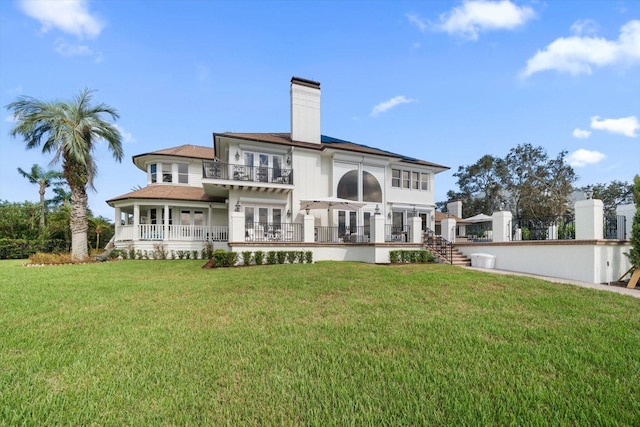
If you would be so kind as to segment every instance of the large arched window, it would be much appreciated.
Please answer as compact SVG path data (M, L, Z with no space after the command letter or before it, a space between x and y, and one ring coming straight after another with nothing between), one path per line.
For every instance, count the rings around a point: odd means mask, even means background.
M352 170L343 175L338 184L337 191L337 196L340 198L357 201L359 200L359 175L358 170ZM370 173L366 171L363 171L362 193L364 202L382 202L382 192L381 187L377 179Z

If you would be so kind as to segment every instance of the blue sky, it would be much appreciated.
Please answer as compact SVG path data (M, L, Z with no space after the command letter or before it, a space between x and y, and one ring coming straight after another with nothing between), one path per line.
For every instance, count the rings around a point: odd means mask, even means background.
M83 87L95 89L94 99L117 108L126 158L118 165L101 144L98 149L97 193L90 193L90 207L96 215L114 216L104 201L145 183L145 175L132 165L132 155L185 144L212 146L212 132L289 132L289 83L292 75L319 81L322 89L321 133L450 166L451 170L436 176L436 201L445 200L447 190L456 189L454 173L460 165L470 165L486 154L504 157L511 148L523 143L543 146L551 157L566 149L582 185L618 180L629 181L640 171L640 1L614 1L272 1L0 0L0 200L19 201L38 199L37 189L18 174L15 168L29 169L34 162L46 167L52 158L34 150L26 151L22 140L9 137L13 119L4 107L22 94L48 100L73 98Z

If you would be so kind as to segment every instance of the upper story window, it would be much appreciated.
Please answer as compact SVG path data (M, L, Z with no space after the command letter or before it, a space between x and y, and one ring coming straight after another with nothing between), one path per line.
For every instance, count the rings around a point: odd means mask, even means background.
M424 173L404 170L396 169L392 169L392 187L416 190L421 190L425 191L429 190L429 173Z
M362 189L362 201L369 202L382 202L382 189L377 179L370 173L366 171L362 171L362 183L360 187L359 183L359 170L351 170L343 175L338 184L337 191L337 197L356 201L360 200L359 195L360 188Z
M189 165L186 163L153 163L148 166L149 182L154 183L160 182L165 183L171 183L175 182L183 184L188 184L189 180Z

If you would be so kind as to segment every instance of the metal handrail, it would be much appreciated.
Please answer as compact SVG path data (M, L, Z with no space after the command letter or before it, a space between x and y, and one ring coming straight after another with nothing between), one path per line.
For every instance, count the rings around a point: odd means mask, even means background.
M427 248L451 264L453 264L453 243L445 239L440 235L436 235L433 230L427 229L424 233L424 243Z
M203 163L203 178L208 179L215 179L239 181L257 182L281 184L293 184L293 170L284 168L274 168L262 166L251 166L238 164L234 164L205 160Z

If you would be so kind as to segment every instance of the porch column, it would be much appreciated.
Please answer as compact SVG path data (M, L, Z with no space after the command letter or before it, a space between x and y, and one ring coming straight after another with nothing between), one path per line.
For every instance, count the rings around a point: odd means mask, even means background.
M378 214L373 216L371 231L371 243L385 243L385 219L383 215Z
M229 229L229 233L228 242L245 242L245 217L244 212L235 212L235 211L231 213L231 223Z
M456 234L456 220L453 218L446 218L441 221L441 234L444 239L450 242L455 242Z
M134 205L133 218L133 230L132 237L133 235L133 240L139 240L141 235L140 228L140 208L139 204L135 203ZM130 225L128 219L126 220L127 224Z
M422 222L420 216L417 216L409 218L409 223L411 230L410 242L415 243L422 243Z
M163 235L163 240L169 240L169 205L164 205L164 214Z
M603 239L604 235L603 230L603 223L604 219L603 208L603 201L596 199L588 199L576 202L575 207L575 216L576 240L596 240Z
M492 220L493 242L504 242L511 241L511 235L512 213L509 211L497 211L492 214Z
M315 217L309 214L303 216L303 241L306 243L313 243L315 240L315 233L314 229L315 225Z

